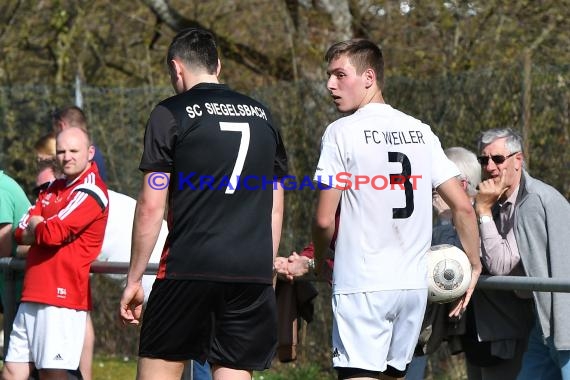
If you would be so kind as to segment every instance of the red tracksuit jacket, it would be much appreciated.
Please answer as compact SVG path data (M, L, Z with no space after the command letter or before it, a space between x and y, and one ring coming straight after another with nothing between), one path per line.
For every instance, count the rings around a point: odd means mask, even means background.
M36 215L41 215L45 220L36 227L35 240L28 253L21 301L39 303L79 310L91 310L91 298L89 282L90 265L97 258L102 245L108 214L108 198L106 186L99 176L96 164L92 163L90 168L69 185L65 179L57 179L48 188L41 192L35 204L21 220L14 234L18 243L22 244L22 234L26 228L30 217Z

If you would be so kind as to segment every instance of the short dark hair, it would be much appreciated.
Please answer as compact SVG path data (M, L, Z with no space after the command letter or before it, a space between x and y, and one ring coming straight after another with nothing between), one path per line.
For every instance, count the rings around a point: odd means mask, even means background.
M52 113L52 121L54 124L58 122L62 121L72 127L78 127L87 130L87 119L83 110L79 107L73 105L69 105L57 110Z
M37 171L38 173L47 168L51 169L54 173L56 177L60 176L62 173L61 169L58 162L55 158L51 158L49 159L41 160L37 162Z
M167 64L170 68L170 62L175 58L179 58L187 65L191 67L200 67L205 69L208 74L216 74L218 66L218 54L217 47L214 35L210 31L200 28L189 28L181 31L174 37L169 47L167 55Z
M345 55L348 57L351 63L355 68L358 74L362 74L366 69L371 68L375 71L378 85L381 90L383 89L384 81L384 62L381 48L372 41L365 39L351 39L345 41L339 42L332 45L327 51L325 55L325 60L328 64L333 60Z

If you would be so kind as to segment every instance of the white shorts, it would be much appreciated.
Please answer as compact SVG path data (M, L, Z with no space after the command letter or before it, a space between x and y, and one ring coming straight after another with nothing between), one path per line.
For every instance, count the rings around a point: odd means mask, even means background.
M5 360L7 362L33 362L38 369L65 369L74 370L78 369L85 333L87 312L35 303L24 302L20 304L13 325L13 329L10 335L8 350Z
M392 290L372 292L334 295L332 299L333 319L333 332L332 336L333 352L333 366L355 368L373 371L385 371L388 365L398 370L403 371L411 360L419 337L427 302L427 289L413 289L409 290Z

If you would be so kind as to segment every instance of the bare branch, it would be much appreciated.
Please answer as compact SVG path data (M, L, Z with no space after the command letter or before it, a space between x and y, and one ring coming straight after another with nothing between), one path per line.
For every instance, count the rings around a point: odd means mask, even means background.
M284 80L289 78L293 75L289 57L282 56L273 61L266 55L251 47L237 42L233 42L226 38L217 34L216 31L210 30L215 36L222 55L227 58L236 62L259 74L268 74L278 79ZM188 19L179 14L176 10L169 6L165 0L143 0L143 3L148 6L159 19L175 31L190 27L198 27L205 28L203 25L195 20Z

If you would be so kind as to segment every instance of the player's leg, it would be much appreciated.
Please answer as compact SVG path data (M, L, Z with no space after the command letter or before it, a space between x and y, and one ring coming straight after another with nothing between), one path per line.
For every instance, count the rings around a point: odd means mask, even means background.
M406 371L408 365L412 359L421 329L425 312L427 301L427 289L398 290L398 296L397 315L393 321L393 333L387 358L387 368L381 373L388 379L395 379L404 378Z
M156 379L165 380L180 380L184 369L184 365L189 359L200 360L206 360L209 349L212 329L211 305L216 296L216 287L204 281L167 280L161 279L156 281L147 304L141 330L139 350L139 363L137 369L137 379L142 380Z
M396 315L397 298L394 291L379 291L373 292L346 294L335 294L332 301L333 317L333 366L337 371L338 379L380 379L380 371L386 370L388 351L392 337L392 328L393 320Z
M28 380L31 373L33 369L33 363L13 362L5 362L2 371L2 380Z
M224 290L224 297L220 299L215 309L215 335L208 360L212 363L214 380L229 379L249 380L252 376L252 371L261 371L269 368L276 352L277 342L277 316L275 294L271 284L257 284L225 283L220 285Z
M85 326L86 312L69 309L30 303L22 303L14 323L13 340L12 335L3 375L3 379L28 379L33 369L32 361L39 370L40 379L55 380L59 379L68 380L67 369L72 370L78 367Z
M185 361L176 361L159 359L144 357L138 359L137 372L137 380L180 380L184 369Z
M92 365L95 339L93 323L89 312L88 311L85 332L85 336L80 360L79 369L84 380L92 380Z
M252 380L252 371L240 370L214 365L212 369L213 380L231 379L234 380Z
M74 371L78 369L85 335L87 312L78 310L52 306L34 304L37 309L35 325L35 332L31 342L31 349L36 367L40 373L40 379L68 379L68 371Z
M32 352L29 350L31 336L33 336L34 330L34 324L35 314L29 312L29 304L23 302L19 307L13 323L13 327L10 336L8 347L8 351L4 361L4 366L2 372L2 379L7 380L27 380L34 369Z

